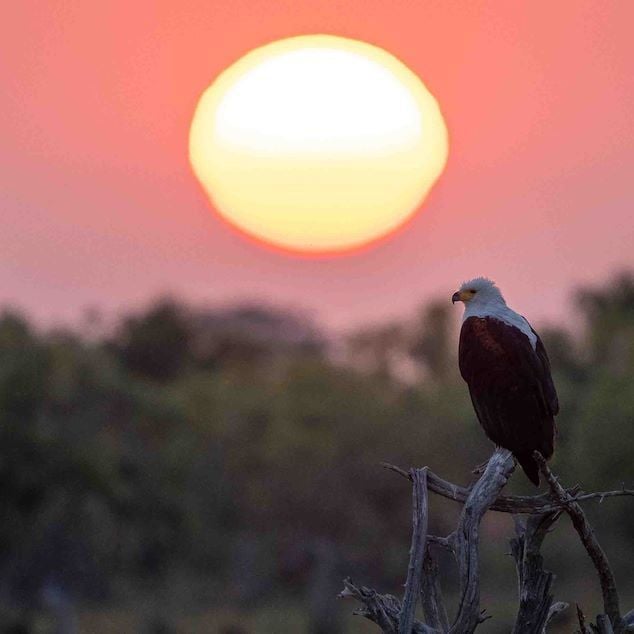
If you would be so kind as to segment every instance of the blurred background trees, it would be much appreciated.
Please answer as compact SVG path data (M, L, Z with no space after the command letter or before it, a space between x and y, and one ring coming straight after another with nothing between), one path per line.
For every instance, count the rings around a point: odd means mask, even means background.
M311 632L315 634L373 631L373 626L350 618L334 601L343 574L356 575L377 587L399 594L409 545L410 489L377 465L384 460L405 466L426 464L450 479L467 484L474 466L488 457L491 448L477 424L456 364L458 314L445 299L423 307L413 318L332 339L303 314L253 305L205 311L165 298L140 312L123 317L111 332L39 331L25 316L7 310L0 318L0 632ZM585 488L612 488L633 482L632 425L634 418L634 274L623 273L602 287L579 289L574 298L575 319L565 326L539 329L550 353L561 401L560 440L553 467L569 485L580 481ZM486 522L484 604L494 616L484 631L507 632L515 593L513 564L504 557L512 530L509 519L491 513ZM601 541L613 561L625 608L634 607L634 514L630 500L616 500L588 509ZM579 602L589 614L598 611L600 597L582 550L570 544L563 522L544 549L548 567L557 572L556 599ZM446 501L434 500L435 534L447 530L458 509ZM516 491L531 491L520 475L510 485ZM450 596L456 579L447 577L447 590ZM561 632L573 629L563 616Z

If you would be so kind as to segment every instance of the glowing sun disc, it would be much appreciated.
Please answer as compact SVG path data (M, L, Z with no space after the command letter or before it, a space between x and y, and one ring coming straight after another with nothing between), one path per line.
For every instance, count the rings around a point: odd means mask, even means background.
M220 74L201 96L192 121L190 133L190 160L194 171L218 212L236 228L269 244L296 251L314 253L349 250L382 237L401 225L415 212L443 170L448 152L447 131L438 104L419 78L399 60L382 49L362 42L334 36L310 35L281 40L251 51Z

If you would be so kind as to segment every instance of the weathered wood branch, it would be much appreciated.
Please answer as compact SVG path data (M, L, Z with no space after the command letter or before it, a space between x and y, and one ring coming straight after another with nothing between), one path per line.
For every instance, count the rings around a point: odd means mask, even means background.
M449 631L452 634L469 634L474 631L482 619L479 602L480 596L479 555L479 526L483 516L497 498L513 472L515 467L515 462L511 451L498 447L489 461L484 473L472 488L464 506L456 533L456 553L459 569L461 597L456 618Z
M382 595L370 588L355 585L350 578L345 578L344 583L344 589L337 597L342 598L354 598L360 602L363 607L355 610L354 614L362 616L374 622L387 634L397 634L401 607L400 601L392 595L388 594ZM438 631L415 619L412 625L411 634L440 634Z
M553 618L558 614L568 609L569 607L569 603L559 601L552 604L549 610L549 613L542 634L545 634L547 626L548 626Z
M449 631L449 623L440 585L438 567L428 544L423 563L423 574L421 584L421 593L422 605L426 623L431 627L443 633Z
M561 512L558 511L540 515L514 516L517 536L510 540L511 550L512 555L515 560L518 577L519 599L519 607L513 634L531 634L544 631L549 618L553 616L551 609L553 598L551 591L554 580L553 573L545 570L543 566L543 559L540 553L540 548L547 533L558 519Z
M436 536L431 534L427 536L428 545L436 545L442 548L450 553L455 556L456 553L455 548L455 533L451 533L449 536L445 537Z
M623 617L623 624L626 631L634 631L634 608L627 613Z
M550 488L550 493L534 496L500 496L501 491L515 468L514 458L508 450L497 448L481 476L470 488L460 487L438 477L427 468L405 471L396 466L383 463L385 467L409 479L413 487L413 527L407 578L403 602L389 594L382 595L370 588L356 585L346 578L340 598L353 597L363 605L355 613L372 620L387 634L471 634L486 618L479 604L479 525L487 510L527 514L527 518L516 518L517 536L510 542L518 573L519 593L519 610L512 634L545 634L547 625L554 616L569 607L565 602L554 603L551 591L555 575L544 569L540 549L545 536L561 514L565 511L569 515L599 574L604 600L605 614L597 616L597 625L586 626L582 611L577 607L581 634L619 634L634 627L634 610L621 619L614 579L608 562L579 505L581 501L634 494L629 489L586 494L580 492L578 487L567 490L560 486L539 454L534 454ZM439 546L452 553L459 566L461 597L455 621L450 625L443 602L437 567L433 559L432 546ZM428 517L427 490L464 504L457 529L445 538L427 534ZM426 623L415 619L416 603L419 591Z
M420 590L423 571L423 561L426 549L428 518L427 493L427 468L409 470L413 485L412 489L413 509L413 527L406 585L399 622L398 634L410 634L413 626L416 604Z
M580 634L591 634L591 630L589 628L586 623L585 616L580 606L577 603L576 608L577 618L580 629Z
M542 455L536 450L533 455L552 492L553 497L558 500L571 519L572 523L592 561L598 574L602 592L605 614L608 616L615 634L620 634L624 629L620 612L618 592L615 579L606 555L599 543L581 507L565 490L554 477Z
M557 501L553 501L549 493L533 496L499 496L491 506L489 510L515 514L529 514L536 513L541 514L563 509L563 504ZM429 490L445 498L461 503L465 502L471 489L451 483L437 475L432 471L428 469L428 486ZM600 492L582 493L576 487L567 491L573 502L582 502L597 499L601 502L606 498L621 496L634 496L634 490L624 488L617 490ZM381 466L395 472L404 477L410 479L409 472L389 463L382 462Z

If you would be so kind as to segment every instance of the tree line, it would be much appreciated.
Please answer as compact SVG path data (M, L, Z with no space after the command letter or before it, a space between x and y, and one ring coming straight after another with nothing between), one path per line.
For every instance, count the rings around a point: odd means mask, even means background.
M204 606L231 607L237 615L231 627L252 631L238 616L268 605L296 606L302 626L313 632L343 632L352 627L332 605L345 570L383 587L399 587L410 538L410 492L377 466L382 460L407 467L425 464L455 482L469 483L473 467L489 455L490 447L478 426L457 367L457 316L448 301L431 302L408 319L333 337L302 313L251 304L207 310L165 297L142 310L123 316L113 325L41 330L25 315L6 309L0 317L0 470L0 627L28 620L60 594L76 607L116 605L140 611L129 599L139 587L163 598L147 622L158 620L178 631L170 604L194 612ZM538 329L550 355L561 402L555 469L569 482L581 482L586 489L607 489L634 481L631 440L634 415L634 274L625 272L600 285L578 289L571 300L569 323ZM614 526L600 538L612 557L623 595L634 605L631 572L634 544L634 517L626 503L588 509L597 531ZM562 600L568 588L583 597L582 552L567 547L553 539L553 556ZM452 508L439 502L431 531L443 535L454 519ZM491 588L502 614L513 601L514 588ZM493 518L484 528L495 535L503 521ZM517 477L512 490L529 491ZM485 551L484 566L499 566Z

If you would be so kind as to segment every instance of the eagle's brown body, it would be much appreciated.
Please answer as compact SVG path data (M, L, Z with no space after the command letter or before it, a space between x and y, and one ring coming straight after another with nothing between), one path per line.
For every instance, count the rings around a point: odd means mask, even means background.
M459 363L461 375L467 383L476 414L486 434L494 443L511 450L533 484L539 485L539 469L531 454L535 450L540 451L545 458L550 458L554 449L555 425L554 418L559 409L557 394L552 380L549 360L542 342L531 327L537 341L534 348L527 335L517 328L491 316L466 318L462 325L459 348Z

